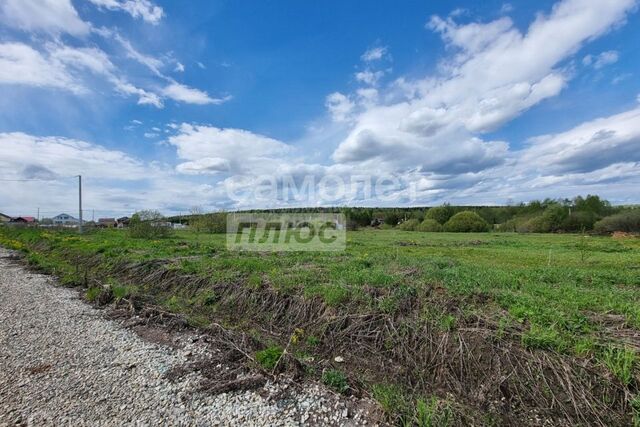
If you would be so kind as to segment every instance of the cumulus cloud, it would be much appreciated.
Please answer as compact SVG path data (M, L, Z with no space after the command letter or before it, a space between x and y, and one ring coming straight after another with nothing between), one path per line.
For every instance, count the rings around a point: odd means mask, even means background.
M568 131L560 133L535 137L529 141L529 147L522 152L520 162L530 167L535 165L537 169L546 171L552 174L573 173L587 173L619 163L640 162L640 107L626 112L612 116L598 119L584 123Z
M523 34L507 16L487 23L458 24L451 18L432 17L427 24L428 28L440 34L451 54L441 62L441 74L414 80L399 80L395 87L394 99L403 98L391 104L371 105L352 115L353 129L332 154L335 162L365 162L399 171L416 168L426 172L444 172L448 165L459 173L479 171L503 163L508 155L508 144L498 141L484 141L477 135L494 130L536 104L560 93L571 75L555 66L574 53L587 41L599 36L624 19L626 14L635 4L635 0L617 0L605 3L588 0L565 0L556 4L548 15L539 14ZM334 110L352 112L355 108L347 102L349 95L335 96Z
M27 215L38 206L46 206L45 216L77 209L77 174L83 174L83 203L86 209L95 209L97 216L130 215L137 210L148 208L159 209L164 212L177 214L180 210L184 211L194 205L202 205L209 210L227 207L230 202L226 196L226 190L222 186L195 182L165 165L154 162L145 162L120 151L107 148L91 142L53 136L43 137L17 133L0 133L0 170L4 171L3 178L20 180L25 179L39 180L35 182L4 182L0 189L0 196L5 211L15 215Z
M58 137L38 137L23 133L0 133L0 169L8 172L13 171L16 179L34 177L20 173L28 166L32 170L39 168L46 171L53 176L66 177L81 174L85 174L95 178L142 179L146 177L147 173L142 163L119 151L109 150L97 145L78 140Z
M325 105L334 120L338 122L343 122L349 120L351 115L355 108L355 104L345 95L339 92L334 92L326 97Z
M112 11L119 10L126 12L134 18L140 18L147 22L155 25L159 23L164 14L162 7L158 6L147 0L88 0L92 3L100 8L108 9Z
M208 174L228 171L238 173L273 173L279 165L283 164L292 152L292 147L280 141L244 130L229 128L225 129L211 126L201 126L184 123L178 127L178 133L169 137L168 143L176 147L178 158L188 160L177 167L178 171L191 174L198 173Z
M77 36L82 36L86 35L90 32L91 26L80 18L78 14L70 0L3 0L0 4L0 20L7 26L30 32L45 32L55 34L66 33Z

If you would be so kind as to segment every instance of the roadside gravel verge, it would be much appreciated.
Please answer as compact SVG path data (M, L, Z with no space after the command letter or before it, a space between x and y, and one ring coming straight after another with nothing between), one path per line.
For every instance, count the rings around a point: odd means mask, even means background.
M368 404L337 396L318 385L293 386L285 382L268 383L260 389L214 395L196 391L203 378L195 371L173 382L166 378L166 373L187 363L194 352L199 352L197 340L185 339L180 346L168 346L148 342L116 321L106 320L104 310L96 310L81 300L77 291L56 286L55 280L50 277L30 272L10 258L11 252L0 247L0 426L11 425L119 425L371 425L367 412Z

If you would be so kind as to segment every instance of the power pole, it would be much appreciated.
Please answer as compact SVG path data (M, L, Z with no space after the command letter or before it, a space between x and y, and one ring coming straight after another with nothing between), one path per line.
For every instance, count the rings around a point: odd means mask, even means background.
M78 192L79 198L79 233L82 234L83 230L83 223L82 202L82 179L81 175L78 175L78 188L79 194Z

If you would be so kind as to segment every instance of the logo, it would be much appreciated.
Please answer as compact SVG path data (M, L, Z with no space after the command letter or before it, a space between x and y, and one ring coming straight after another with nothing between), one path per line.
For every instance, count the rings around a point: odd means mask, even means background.
M307 214L295 213L239 213L227 215L227 249L241 251L343 251L346 247L346 220L344 214L320 213L311 213Z

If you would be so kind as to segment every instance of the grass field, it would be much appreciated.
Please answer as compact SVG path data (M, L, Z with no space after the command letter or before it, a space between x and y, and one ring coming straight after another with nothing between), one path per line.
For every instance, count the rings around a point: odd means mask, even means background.
M0 228L0 244L25 251L29 263L60 276L64 284L88 286L87 297L95 300L107 287L113 299L137 299L185 316L192 325L205 329L215 322L253 337L258 355L281 355L284 349L301 363L309 376L317 376L340 392L369 393L377 399L395 421L409 424L454 423L469 419L482 424L534 423L531 414L560 423L595 423L622 425L639 422L640 401L638 397L640 336L640 239L573 235L490 233L426 233L391 230L349 231L346 252L248 253L225 251L225 235L179 232L173 237L159 240L131 239L124 230L104 230L81 236L67 232ZM346 359L344 363L332 362L338 354Z

